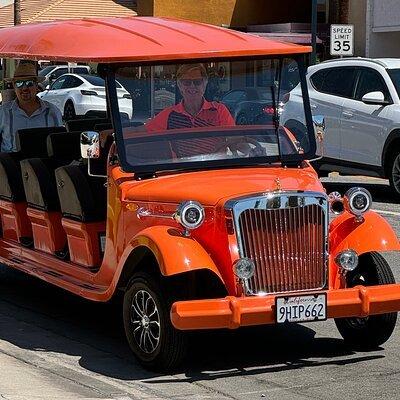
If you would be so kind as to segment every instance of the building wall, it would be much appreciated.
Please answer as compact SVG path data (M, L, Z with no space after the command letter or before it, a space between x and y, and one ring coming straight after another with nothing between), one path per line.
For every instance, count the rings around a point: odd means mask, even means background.
M349 5L349 24L354 24L354 56L365 56L366 46L366 22L367 8L367 4L366 0L350 0Z
M367 0L370 8L369 26L366 27L369 34L367 46L367 55L370 57L400 57L400 13L399 0Z
M166 16L188 19L218 25L223 25L235 27L240 27L253 24L280 23L281 22L309 22L311 18L311 1L297 0L137 0L138 14L143 15Z

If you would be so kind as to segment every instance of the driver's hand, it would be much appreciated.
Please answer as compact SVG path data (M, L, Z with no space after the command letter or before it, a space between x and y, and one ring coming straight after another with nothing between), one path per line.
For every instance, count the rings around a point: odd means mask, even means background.
M252 148L247 142L238 142L236 143L232 143L230 146L231 150L234 151L241 153L245 156L250 156L253 149Z

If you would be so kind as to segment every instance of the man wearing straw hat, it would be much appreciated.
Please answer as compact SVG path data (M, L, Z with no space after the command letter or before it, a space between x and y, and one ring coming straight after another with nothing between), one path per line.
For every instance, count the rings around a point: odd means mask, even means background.
M44 79L37 76L36 67L31 63L20 63L16 69L12 81L17 98L13 101L0 106L0 122L1 152L13 152L18 151L15 138L16 132L21 129L40 127L50 127L62 125L62 117L61 113L56 106L40 99L37 97L38 89L38 83Z

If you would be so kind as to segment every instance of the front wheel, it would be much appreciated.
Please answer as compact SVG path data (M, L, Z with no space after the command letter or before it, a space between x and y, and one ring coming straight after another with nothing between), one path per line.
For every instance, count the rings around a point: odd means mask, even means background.
M168 371L178 366L183 360L186 354L187 342L184 332L176 330L173 326L170 319L170 309L172 301L163 289L158 280L151 276L143 273L135 276L131 281L125 293L123 305L123 316L125 332L129 345L141 364L148 369L156 371Z
M389 177L390 184L392 189L394 193L397 197L400 197L400 153L397 153L393 155L390 172Z
M365 349L372 349L376 348L387 341L390 337L395 327L397 318L397 312L384 314L374 315L363 318L351 317L353 318L341 318L335 319L336 326L345 341L354 348ZM395 283L395 279L391 270L385 259L379 254L375 252L371 252L360 257L360 264L354 272L348 275L348 287L353 287L357 285L362 285L366 286L391 284Z

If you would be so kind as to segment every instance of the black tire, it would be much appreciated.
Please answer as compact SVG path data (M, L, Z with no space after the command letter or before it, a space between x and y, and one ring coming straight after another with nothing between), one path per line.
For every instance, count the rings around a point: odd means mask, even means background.
M76 113L74 105L71 101L67 101L67 102L64 107L64 120L67 121L72 120L76 118Z
M390 337L395 327L397 318L397 312L384 314L375 315L364 318L341 318L335 319L336 325L345 342L355 349L368 350L375 349L387 341ZM386 261L379 253L371 252L360 257L360 263L357 269L347 277L349 287L353 287L360 284L366 286L391 284L395 283L394 277L389 265Z
M389 180L391 188L394 194L399 198L400 198L400 152L395 152L392 156L390 161Z
M236 124L239 125L248 125L248 121L246 115L243 113L242 113L238 115L236 119Z
M173 302L161 285L159 281L150 275L141 273L134 276L130 282L124 295L123 308L123 317L126 336L129 344L133 352L139 361L145 368L155 371L171 371L181 364L185 357L187 348L187 338L184 332L176 330L171 323L170 314L170 309ZM145 306L142 307L145 312L140 319L137 308L133 307L136 301L141 301L146 298ZM153 323L158 317L159 329L157 329L157 324ZM147 322L149 327L144 327ZM149 317L145 321L144 316ZM158 341L153 339L158 337ZM148 332L146 340L146 331ZM157 314L153 314L156 310Z

